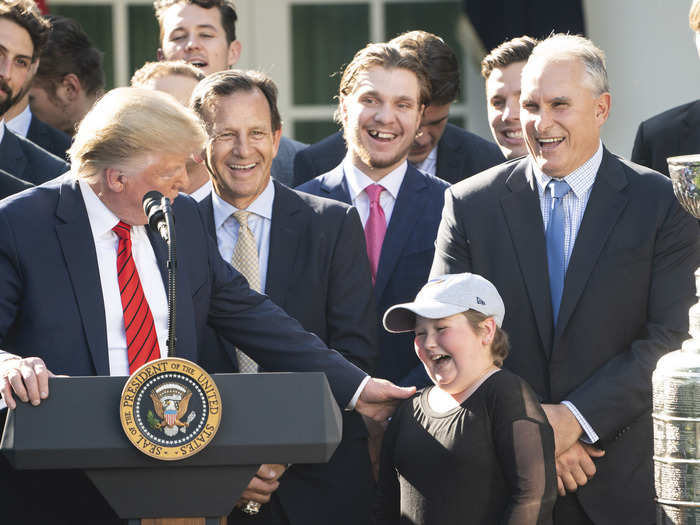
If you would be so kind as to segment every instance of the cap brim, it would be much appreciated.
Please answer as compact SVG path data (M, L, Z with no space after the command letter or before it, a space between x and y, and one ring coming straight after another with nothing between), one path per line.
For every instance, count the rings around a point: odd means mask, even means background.
M433 301L423 301L419 303L415 302L396 305L388 309L383 316L383 324L385 329L392 333L400 333L414 330L416 315L431 319L437 319L457 314L466 310L463 306L452 305Z

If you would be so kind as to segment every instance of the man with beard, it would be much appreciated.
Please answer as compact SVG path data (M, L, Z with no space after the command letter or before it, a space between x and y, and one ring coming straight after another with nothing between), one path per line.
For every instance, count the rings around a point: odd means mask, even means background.
M376 374L402 385L425 386L429 380L413 349L413 337L409 334L391 334L381 329L381 315L390 305L411 301L427 280L433 256L435 239L448 183L436 177L423 173L407 162L408 155L420 127L425 105L430 99L429 81L425 69L415 54L393 44L369 44L357 53L342 75L336 119L343 127L349 153L336 168L300 186L298 190L355 205L363 223L372 273L378 316L376 328L379 332L379 359Z
M34 184L39 184L54 178L68 170L68 165L60 159L42 149L23 137L18 136L6 128L4 118L9 109L18 102L28 81L34 74L38 66L38 55L47 38L50 25L41 16L32 0L1 0L0 5L0 168L19 178Z

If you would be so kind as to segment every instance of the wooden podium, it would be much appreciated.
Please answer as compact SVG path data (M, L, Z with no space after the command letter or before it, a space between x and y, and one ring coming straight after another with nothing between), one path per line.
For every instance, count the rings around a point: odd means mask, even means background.
M127 377L79 377L50 379L50 397L37 407L19 402L16 410L9 411L0 448L15 469L83 469L120 518L158 525L168 523L164 518L201 518L200 523L219 524L222 516L227 516L261 463L323 463L329 460L341 440L341 415L324 373L305 373L217 374L212 376L221 394L223 412L219 429L212 442L199 453L180 461L161 461L144 455L129 442L122 429L119 416L120 395ZM197 523L178 519L172 523ZM187 483L174 483L179 478Z

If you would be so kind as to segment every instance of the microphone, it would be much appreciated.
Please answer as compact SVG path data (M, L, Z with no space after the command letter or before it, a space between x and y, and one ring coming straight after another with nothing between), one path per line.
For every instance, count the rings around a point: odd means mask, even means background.
M167 242L169 242L169 234L164 209L164 204L163 202L165 199L161 193L154 190L146 193L142 200L143 209L147 217L150 228L154 231L158 232L163 239Z

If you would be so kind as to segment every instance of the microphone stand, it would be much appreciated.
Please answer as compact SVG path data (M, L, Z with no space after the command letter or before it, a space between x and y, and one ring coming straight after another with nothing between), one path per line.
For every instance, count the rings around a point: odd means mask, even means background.
M170 199L163 196L161 203L164 215L168 233L168 258L167 262L168 274L168 291L167 289L169 310L168 317L168 337L167 341L168 357L176 357L176 353L175 349L176 343L176 271L177 267L176 250L176 244L174 220Z

